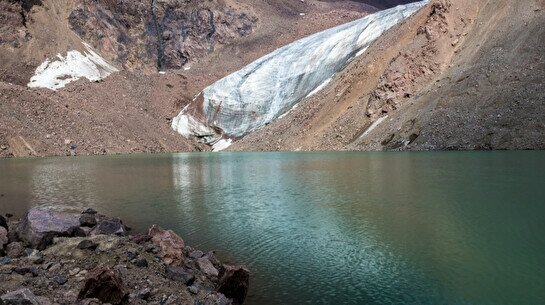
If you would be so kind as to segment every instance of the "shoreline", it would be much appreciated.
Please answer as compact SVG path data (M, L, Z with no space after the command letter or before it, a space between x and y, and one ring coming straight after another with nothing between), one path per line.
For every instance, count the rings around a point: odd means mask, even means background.
M20 220L13 219L12 215L0 216L0 304L118 304L243 304L248 291L250 273L246 267L222 264L212 252L205 253L185 245L183 239L171 230L166 230L154 225L144 234L130 235L130 230L121 219L105 216L90 208L82 212L56 207L36 207L27 211Z

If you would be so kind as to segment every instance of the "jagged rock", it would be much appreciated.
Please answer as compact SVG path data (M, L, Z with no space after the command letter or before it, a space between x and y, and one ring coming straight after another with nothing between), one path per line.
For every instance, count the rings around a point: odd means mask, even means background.
M94 227L97 223L97 221L94 215L85 213L79 218L80 226L85 227Z
M191 293L196 295L196 293L197 295L199 291L198 287L197 287L194 285L188 287L188 291L192 292Z
M231 299L238 304L242 304L246 297L249 287L249 280L250 274L248 269L242 266L236 266L224 265L221 277L220 276L218 291L222 293L227 297Z
M90 240L83 240L78 244L77 248L80 249L95 250L99 245L99 244L94 242Z
M219 273L218 271L207 257L202 257L198 259L197 260L197 264L200 270L204 272L207 276L212 276L217 277Z
M0 227L2 227L6 229L6 231L8 230L8 226L7 221L4 216L0 215Z
M195 279L194 275L188 272L182 267L173 266L165 265L165 271L166 277L172 280L176 281L180 281L189 286L193 284Z
M126 228L121 221L122 220L117 219L114 219L110 220L106 220L102 221L99 223L91 230L90 235L94 236L97 235L118 235L123 236L127 234L127 232Z
M103 304L98 299L94 298L89 298L91 299L84 299L78 302L77 304L80 305L99 305Z
M18 258L22 256L23 256L25 248L21 242L14 242L9 244L8 244L6 248L6 253L8 257L13 258Z
M27 212L17 227L17 231L19 238L35 248L42 250L52 243L53 238L59 236L70 236L71 229L75 227L79 227L79 220L77 216L62 212L55 211L47 208L33 208Z
M85 283L78 296L79 301L80 300L92 298L96 298L104 303L121 304L128 296L128 291L125 287L121 278L117 273L105 266L98 266L87 274Z
M35 296L33 292L26 288L4 294L0 298L0 304L7 305L47 305L52 304L46 299Z
M135 258L139 255L137 250L133 248L129 248L128 250L127 248L127 257L130 261L131 260Z
M148 235L152 236L151 242L156 245L160 248L159 256L162 258L164 263L168 265L178 266L182 265L184 261L183 252L184 247L184 243L183 239L171 230L164 230L159 227L155 225L149 229Z

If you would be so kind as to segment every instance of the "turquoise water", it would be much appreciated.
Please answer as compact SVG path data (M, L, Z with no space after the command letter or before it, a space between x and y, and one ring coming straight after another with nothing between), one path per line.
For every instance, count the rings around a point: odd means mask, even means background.
M251 289L247 304L545 304L545 152L435 152L431 153L244 153L188 154L0 160L0 212L20 214L31 206L46 204L65 204L80 207L94 207L106 214L119 216L137 231L142 231L154 223L173 229L182 236L189 245L207 250L217 250L219 257L228 262L248 264L252 272Z

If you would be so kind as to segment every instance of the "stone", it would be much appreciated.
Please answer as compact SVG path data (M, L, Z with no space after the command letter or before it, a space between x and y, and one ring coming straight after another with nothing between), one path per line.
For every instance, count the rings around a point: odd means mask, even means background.
M182 267L165 265L165 271L166 277L174 281L178 281L182 282L188 286L192 285L193 284L195 280L195 276L192 274L188 272Z
M82 240L77 246L78 249L86 250L90 250L94 251L99 245L99 244L94 242L90 240Z
M148 261L144 258L139 258L141 259L136 259L136 261L134 263L135 266L142 268L144 268L148 267Z
M117 219L114 219L110 220L105 220L100 222L91 230L90 234L91 236L102 235L114 235L125 236L127 233L126 227L122 224L121 220Z
M159 227L155 225L149 229L148 235L152 236L151 242L156 245L160 248L159 256L162 258L164 263L168 265L178 266L183 265L184 259L183 255L184 243L183 239L171 230L164 230Z
M245 267L241 266L236 266L224 265L221 276L219 280L218 292L222 293L228 298L233 299L234 302L238 304L242 304L246 298L249 287L249 282L250 274L249 270Z
M84 237L88 236L88 232L84 229L91 229L87 227L73 227L69 229L68 233L70 237Z
M7 230L9 229L7 221L5 217L1 215L0 216L0 227L2 227Z
M74 227L79 227L79 220L77 216L68 213L56 211L52 209L38 207L40 208L32 208L26 213L17 227L17 232L20 239L38 250L43 250L52 243L54 237L63 236L70 236L70 229Z
M11 258L7 257L0 257L0 266L7 265L11 264L12 260Z
M127 252L127 256L129 260L135 259L138 255L138 251L137 250L133 248L128 248L126 252Z
M152 237L146 234L141 234L139 235L138 235L131 237L131 241L135 243L141 245L139 244L144 244L149 242L150 240L151 242Z
M15 291L4 294L5 295L0 296L0 304L7 305L43 305L47 304L35 296L33 292L26 288L20 289Z
M102 304L98 299L94 298L87 298L89 299L84 299L79 301L77 304L78 305L102 305Z
M104 266L98 266L87 274L83 288L79 291L78 299L81 300L91 298L95 298L99 300L103 303L120 304L128 298L128 291L125 287L121 278L118 273L115 272L109 268Z
M49 267L48 271L51 273L54 273L58 271L62 268L62 265L60 263L56 263Z
M67 283L68 279L65 276L59 275L55 276L52 279L54 282L61 286Z
M3 250L8 243L9 239L8 238L8 231L4 227L0 226L0 252L1 254Z
M196 293L197 295L199 291L198 287L194 286L196 285L192 285L188 287L189 292L191 292L191 293L196 295Z
M31 275L34 277L38 276L39 274L38 269L34 267L13 267L12 270L12 272L22 275Z
M203 257L204 255L204 253L203 252L199 250L195 250L195 251L190 252L189 257L194 258L192 259L197 259Z
M88 208L83 211L82 210L82 214L96 215L98 212L92 208Z
M143 300L147 300L152 296L151 289L149 288L144 288L146 289L142 289L136 292L136 297L137 297Z
M92 214L81 214L83 215L79 218L80 226L85 227L94 227L96 224L97 226L97 221L94 215Z
M218 271L207 257L204 257L197 259L197 264L200 270L204 272L207 276L211 277L216 277L220 274L219 273Z
M74 276L78 274L81 270L80 268L75 268L71 270L70 269L69 274L70 276Z
M23 243L19 242L14 242L9 244L8 244L6 248L6 252L7 256L13 259L14 258L18 258L23 256L25 247L24 249Z

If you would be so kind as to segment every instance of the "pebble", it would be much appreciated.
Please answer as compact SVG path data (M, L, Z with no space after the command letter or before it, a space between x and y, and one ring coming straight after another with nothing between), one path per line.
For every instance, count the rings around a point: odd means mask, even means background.
M58 271L62 268L62 265L60 263L56 263L49 267L48 271L52 273L54 273Z
M80 268L77 268L70 270L69 273L70 276L74 276L78 274L81 270Z
M52 279L54 282L61 286L67 283L68 279L65 276L59 275L55 276Z
M188 287L189 292L191 292L191 293L196 295L197 293L198 295L199 289L194 285Z

